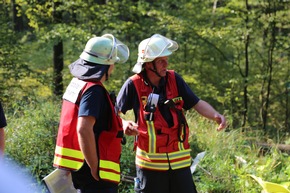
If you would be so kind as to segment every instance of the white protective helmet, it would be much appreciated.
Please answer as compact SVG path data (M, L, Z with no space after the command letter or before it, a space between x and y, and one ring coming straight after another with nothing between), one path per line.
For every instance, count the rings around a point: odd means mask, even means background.
M142 68L142 65L146 62L150 62L159 57L169 56L170 55L175 51L178 49L178 43L174 41L167 38L159 34L155 34L152 36L144 40L139 44L138 51L138 57L137 62L133 68L132 71L137 74L141 72Z
M94 63L106 65L111 65L115 63L123 63L127 61L129 57L129 51L128 47L116 38L111 34L106 34L99 37L94 37L89 40L86 45L84 50L80 56L81 59Z

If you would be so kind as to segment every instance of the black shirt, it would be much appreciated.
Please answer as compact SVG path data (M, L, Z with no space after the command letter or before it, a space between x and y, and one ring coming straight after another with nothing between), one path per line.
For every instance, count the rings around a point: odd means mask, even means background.
M4 112L1 102L0 103L0 128L3 128L7 126L6 118Z
M122 112L124 114L129 110L133 109L136 118L138 117L139 107L139 101L135 86L133 82L129 77L123 85L117 97L117 102L116 106L117 110ZM179 96L181 96L184 101L184 105L183 108L184 110L188 110L192 108L193 106L197 104L200 99L197 97L186 83L181 76L176 73L175 74L177 87L178 89ZM166 99L166 79L162 78L158 86L159 87L153 87L155 86L151 85L154 89L154 93L159 95L158 107L161 113L167 122L170 128L173 124L172 115L170 114L168 106L164 105L164 103ZM143 76L146 80L146 75L144 70L143 72ZM145 80L146 84L150 85L150 82Z
M111 111L114 110L110 108L109 102L107 98L107 92L102 86L96 85L91 87L83 94L80 102L78 115L79 117L86 116L93 116L96 118L96 122L94 126L94 130L96 141L101 131L108 129L110 124L111 116ZM88 186L90 183L90 187L99 188L103 188L115 186L117 184L104 181L96 181L91 174L90 168L85 161L84 164L78 171L72 173L72 177L74 184L75 188L79 189L84 186ZM97 140L96 143L97 145Z

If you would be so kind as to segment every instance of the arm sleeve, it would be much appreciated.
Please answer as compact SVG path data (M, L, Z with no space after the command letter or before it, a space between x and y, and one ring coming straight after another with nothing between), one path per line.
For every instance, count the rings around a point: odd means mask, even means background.
M82 95L79 107L78 117L85 116L93 116L97 119L95 120L99 120L102 114L106 113L106 105L108 105L108 101L106 99L106 94L105 89L100 86L96 85L91 87Z
M139 102L137 93L133 82L131 79L127 79L125 83L123 85L118 94L116 101L116 107L117 111L121 112L124 114L129 110L134 109L135 112L139 107Z

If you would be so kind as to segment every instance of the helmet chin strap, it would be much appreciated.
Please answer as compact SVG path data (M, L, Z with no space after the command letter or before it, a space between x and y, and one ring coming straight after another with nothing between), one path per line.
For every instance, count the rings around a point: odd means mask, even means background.
M158 77L162 78L162 77L157 71L156 66L154 61L152 62L154 69L150 68L149 70L155 73Z

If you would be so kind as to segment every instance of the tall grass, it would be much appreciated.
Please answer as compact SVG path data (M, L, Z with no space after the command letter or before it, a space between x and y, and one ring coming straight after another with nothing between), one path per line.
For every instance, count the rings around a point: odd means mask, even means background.
M206 155L200 163L199 169L194 175L194 179L196 182L199 192L207 193L214 192L243 192L252 193L261 191L261 187L248 175L251 174L261 177L262 179L277 183L287 182L290 181L288 164L289 160L289 155L281 152L274 148L264 149L257 145L258 141L265 140L262 132L256 130L252 131L243 132L239 129L230 128L225 131L220 132L216 132L217 124L211 121L206 120L195 113L189 113L187 116L189 125L191 129L191 142L192 146L201 151L206 151ZM192 152L194 155L199 152Z
M52 170L52 163L54 152L56 135L60 110L60 106L58 103L50 102L41 102L37 103L33 102L34 103L25 104L20 108L10 109L11 113L7 114L8 125L6 129L6 155L22 166L26 167L39 181Z
M290 182L290 168L289 164L290 160L288 154L281 152L275 148L263 149L255 143L265 139L263 133L258 130L248 130L243 132L239 129L229 127L226 131L216 132L217 124L202 117L194 112L189 111L186 115L191 132L190 135L190 141L192 152L192 157L195 157L199 152L206 151L206 155L201 161L194 174L193 178L200 193L214 193L231 192L252 193L261 191L260 186L251 178L247 175L252 174L260 177L265 180L277 183ZM40 182L42 178L53 170L52 163L60 112L60 103L49 101L35 101L10 109L7 115L8 123L6 130L6 154L7 158L12 159L31 172L32 175ZM131 176L135 176L135 170L133 144L133 137L127 137L127 142L123 147L121 162L122 173ZM122 182L120 185L120 193L129 193L133 192L133 183L129 182ZM133 120L132 112L129 112L124 118Z

